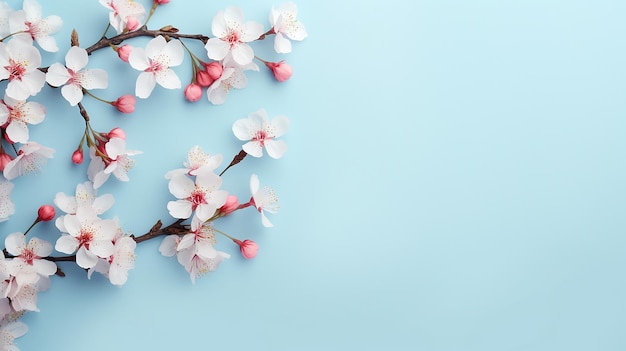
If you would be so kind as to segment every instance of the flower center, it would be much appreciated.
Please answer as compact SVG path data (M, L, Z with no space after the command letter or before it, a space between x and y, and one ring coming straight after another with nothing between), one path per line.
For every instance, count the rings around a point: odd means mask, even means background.
M22 63L14 61L13 59L9 59L9 66L4 66L4 70L5 68L9 73L9 81L13 81L15 79L21 80L26 70Z
M252 139L252 141L259 142L261 145L263 147L266 140L272 138L268 138L267 135L266 131L262 130L256 132Z
M230 30L224 39L227 42L231 44L231 45L239 42L240 40L240 36L238 32L231 30Z
M29 248L25 248L22 252L20 256L27 264L31 265L33 264L33 260L37 257L34 252L33 249Z
M205 193L197 189L196 190L195 189L187 200L192 203L192 210L195 210L199 205L203 204L207 204L207 202L205 198Z
M79 242L79 247L83 246L87 249L89 249L89 245L90 243L93 239L93 235L94 234L89 231L83 230L81 230L80 234L77 238Z
M154 73L160 71L164 68L162 64L160 62L156 61L151 61L150 66L144 70L146 71L144 72L149 72Z

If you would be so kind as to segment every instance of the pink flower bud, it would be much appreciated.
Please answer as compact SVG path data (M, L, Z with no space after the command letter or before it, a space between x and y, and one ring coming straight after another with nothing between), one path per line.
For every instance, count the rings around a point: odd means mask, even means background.
M254 241L250 240L244 240L243 242L239 240L235 239L233 241L237 244L239 245L241 253L244 258L249 259L254 258L257 254L258 250L258 246Z
M279 82L283 82L287 80L292 76L293 72L291 66L284 62L284 60L277 63L271 62L266 62L265 65L272 70L274 76Z
M82 148L78 148L78 149L74 151L71 158L73 163L77 164L81 164L82 163L84 158Z
M199 85L203 87L208 87L215 81L213 80L208 72L203 70L201 70L196 73L196 80Z
M205 68L209 75L213 80L217 80L218 79L222 76L223 71L223 67L219 62L215 62L215 61L208 64L204 64Z
M38 220L41 221L48 221L53 220L56 214L54 207L50 205L42 205L38 210Z
M111 103L113 106L117 108L117 110L123 113L130 113L134 112L135 108L136 99L135 96L127 94L120 97L115 101Z
M5 168L7 164L13 160L13 158L9 155L3 152L4 153L0 153L0 171L4 171Z
M228 195L225 203L219 210L220 214L227 215L231 213L237 209L238 205L238 198L234 195Z
M185 97L188 101L193 102L197 101L201 98L202 94L202 89L200 85L193 83L191 83L185 88L184 93Z
M129 56L134 47L131 46L126 44L117 48L117 52L118 56L122 61L127 62L128 62Z
M135 17L129 16L128 18L127 16L126 29L128 31L133 31L139 28L140 27L140 23Z
M155 3L158 5L162 5L166 4L170 2L170 0L154 0L154 4Z
M117 128L113 128L107 135L108 139L117 138L126 139L126 135L124 130L120 128L116 127Z

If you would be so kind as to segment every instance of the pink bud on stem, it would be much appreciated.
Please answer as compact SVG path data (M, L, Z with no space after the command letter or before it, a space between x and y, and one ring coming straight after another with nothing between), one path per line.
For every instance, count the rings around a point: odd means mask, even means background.
M195 83L191 83L185 88L184 93L185 97L188 101L193 102L197 101L201 98L202 94L202 90L201 86Z
M273 62L264 62L267 67L271 69L274 76L279 82L283 82L287 80L292 76L293 72L292 68L284 60L277 63Z
M81 164L83 161L84 157L82 149L80 147L74 151L71 158L73 163L77 164Z
M258 246L255 242L251 240L247 240L241 241L237 239L233 239L234 242L238 245L239 245L242 256L247 259L251 259L255 257L257 254L258 250Z
M128 114L134 112L135 108L136 100L135 96L128 94L120 97L115 101L110 104L117 108L117 110L123 113L127 113Z

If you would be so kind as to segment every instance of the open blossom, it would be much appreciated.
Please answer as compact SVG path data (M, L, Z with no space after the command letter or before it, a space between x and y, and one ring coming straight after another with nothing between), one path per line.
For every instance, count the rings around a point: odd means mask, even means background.
M252 174L250 181L250 188L252 195L252 201L256 209L260 212L263 226L268 227L272 227L272 224L265 215L266 212L274 214L278 212L279 207L278 203L278 199L273 189L269 187L260 188L260 183L257 174Z
M232 129L235 136L240 140L248 142L242 146L244 151L254 157L261 157L263 154L263 148L265 148L269 156L276 159L282 157L285 152L287 147L283 140L275 140L286 133L289 125L289 120L283 116L277 116L270 122L267 113L263 108L253 113L249 114L248 118L240 119L234 123Z
M163 87L169 89L177 89L181 88L182 84L179 78L174 71L169 68L182 64L184 57L184 50L180 40L174 40L166 41L163 36L157 36L148 43L145 49L141 48L134 48L131 52L129 58L129 62L132 67L137 70L142 71L137 79L135 93L138 98L148 98L157 83Z
M98 196L96 190L91 182L87 181L76 186L75 195L73 196L69 196L62 192L57 193L53 201L56 206L62 211L67 214L76 214L78 207L89 207L95 215L100 215L110 209L114 203L114 197L110 194L106 194ZM65 232L64 223L64 216L59 216L55 222L56 226L62 231Z
M17 100L5 95L3 102L0 105L0 126L6 124L6 132L9 138L14 142L24 143L28 141L29 137L29 133L27 124L39 124L45 119L45 107L37 102L30 102Z
M51 85L55 87L63 86L61 89L62 96L73 106L77 105L83 98L83 89L87 90L96 89L105 89L108 85L108 77L107 72L102 69L84 69L88 62L88 55L86 50L76 46L71 46L65 57L66 67L59 63L55 63L50 66L46 75L46 81Z
M184 168L176 169L168 172L165 176L166 179L171 179L174 175L184 174L195 175L205 170L212 171L216 169L222 162L222 155L220 154L211 155L203 151L200 146L196 145L189 150L187 154L187 161L182 164L186 167Z
M91 162L88 169L88 174L89 178L93 183L94 188L96 189L103 185L112 173L119 181L129 181L127 173L134 165L136 161L130 157L143 152L136 150L126 150L126 140L118 137L113 137L105 144L104 149L107 158L103 161L101 156L96 155L94 148L90 149Z
M43 50L50 52L57 52L58 49L55 38L50 35L60 31L64 22L59 16L53 15L42 18L42 7L34 0L23 0L23 9L12 14L9 21L10 29L12 33L25 32L27 37L32 40L34 39Z
M224 259L230 258L229 254L219 251L214 248L216 241L214 236L213 229L209 224L204 224L196 220L192 221L191 233L182 236L174 235L167 236L162 242L159 249L162 255L169 257L176 255L179 263L189 272L191 280L195 283L195 279L209 272L215 271Z
M223 70L219 78L214 81L207 89L207 97L210 102L216 105L224 103L229 92L232 88L239 89L244 89L247 85L247 78L244 71L248 70L259 71L259 67L254 63L252 62L246 65L241 66L236 64L232 59L223 61Z
M100 273L109 278L109 281L114 285L120 286L126 283L128 276L128 271L134 267L136 243L130 236L123 234L118 227L118 232L113 240L114 248L113 254L107 258L100 258L97 264L87 272L90 279L92 273L95 271Z
M119 34L125 31L131 31L140 28L136 25L143 20L145 16L145 8L140 3L133 0L99 0L100 4L112 11L109 14L109 21L111 25L117 32Z
M274 43L274 48L277 53L289 53L293 49L289 39L299 41L305 39L308 35L303 24L297 20L297 8L295 4L291 2L281 4L278 8L272 7L269 18L270 24L275 34Z
M258 39L264 32L263 26L256 22L250 21L244 23L244 18L241 9L237 7L229 7L224 10L218 11L214 17L212 23L212 33L215 37L208 40L205 46L209 58L216 60L222 60L230 56L239 65L245 65L251 63L254 58L254 54L253 50L247 43Z
M43 146L35 142L28 142L21 146L18 152L18 156L7 164L3 172L5 178L10 180L22 175L38 171L48 159L53 157L54 151L53 149Z
M11 182L0 177L0 222L8 220L10 216L14 214L15 210L14 205L10 198L11 192L14 186Z
M189 218L195 211L195 216L202 221L208 220L221 206L225 204L228 193L224 190L219 190L223 179L209 170L197 173L195 182L187 176L183 174L179 174L172 177L168 184L169 190L178 200L174 201L170 201L167 205L169 212L174 218Z
M8 43L0 42L0 80L7 79L9 80L5 93L12 98L18 100L25 100L30 96L36 95L42 88L45 83L45 74L38 69L41 64L41 56L39 52L28 39L24 39L22 35L8 41Z
M14 256L13 260L8 261L7 264L12 275L16 277L17 284L21 286L35 283L39 280L40 276L48 277L56 273L57 267L55 263L51 261L43 259L52 253L52 245L47 241L37 238L32 238L26 245L25 235L19 232L15 232L7 236L5 240L5 246L8 253Z
M58 228L64 230L63 234L57 241L55 247L57 251L69 254L76 252L76 263L81 267L86 269L94 267L97 263L99 258L107 258L114 253L114 246L112 241L116 234L117 230L117 225L115 221L98 218L93 211L86 207L79 207L76 214L64 216L63 228Z

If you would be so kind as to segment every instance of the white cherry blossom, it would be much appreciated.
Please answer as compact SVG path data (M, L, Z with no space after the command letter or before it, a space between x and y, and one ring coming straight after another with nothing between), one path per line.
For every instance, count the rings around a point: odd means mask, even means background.
M69 254L76 252L76 263L81 267L86 269L94 267L97 263L99 258L107 258L114 253L114 246L112 241L116 234L117 230L117 225L115 221L106 219L100 219L87 207L78 207L76 215L68 215L64 217L64 226L65 232L57 241L55 247L57 251Z
M237 120L233 125L232 130L235 136L240 140L248 142L242 146L243 150L248 154L254 157L262 157L263 153L263 148L265 148L269 156L275 159L282 157L287 148L285 141L275 139L285 134L289 125L289 120L283 116L277 116L270 121L264 108L252 113L246 118Z
M224 10L218 11L214 17L212 23L212 33L215 37L208 40L205 46L209 58L216 60L222 60L230 56L239 65L245 65L251 63L254 58L254 54L253 50L247 43L258 39L264 32L263 26L259 23L251 21L245 22L241 9L237 7L228 7Z
M269 187L260 188L260 184L257 174L252 174L250 181L250 188L252 195L252 200L256 209L260 212L263 226L267 227L271 227L273 226L266 216L265 213L277 214L279 208L278 199L273 189Z
M203 224L197 219L192 222L192 232L183 236L174 235L170 235L165 238L160 245L159 250L164 256L170 257L176 255L178 261L188 272L193 283L195 283L195 279L209 272L215 271L224 259L230 258L229 254L219 251L214 248L216 241L212 227L208 224Z
M275 34L274 43L274 48L277 53L290 53L293 48L289 39L299 41L305 39L308 35L303 24L297 20L297 6L292 2L282 3L278 8L272 7L269 18L270 24Z
M18 156L7 164L3 172L5 178L11 180L19 176L38 171L46 163L47 159L52 158L54 153L54 150L31 141L21 146L18 152Z
M114 251L112 255L107 258L100 258L95 266L87 271L89 279L94 271L101 273L109 278L110 282L114 285L120 286L126 283L128 276L128 271L134 267L135 259L135 253L136 243L134 239L129 236L122 233L120 227L113 241L114 245Z
M196 145L189 150L187 156L187 162L184 162L185 168L176 169L168 172L165 176L166 179L171 179L174 175L184 174L195 175L204 170L214 171L222 162L222 155L218 154L212 155L203 151L200 146Z
M163 36L157 36L148 43L145 49L139 47L132 50L129 59L129 63L133 68L143 72L137 77L135 92L136 96L140 98L148 98L152 92L157 83L167 89L177 89L181 88L181 81L174 71L170 67L178 66L183 63L184 55L184 50L180 40L174 40L166 41Z
M218 105L224 103L229 92L232 88L239 89L246 88L248 80L244 72L248 70L259 71L259 66L252 62L245 65L237 65L231 58L223 61L223 70L222 75L209 86L207 90L207 96L209 101L213 104Z
M49 35L59 32L62 28L63 22L59 16L53 15L42 18L42 9L40 4L34 0L23 0L23 9L15 12L10 16L9 24L11 33L25 32L25 35L18 35L28 38L32 41L34 39L41 48L48 52L57 52L58 49L55 38Z
M29 96L33 96L39 93L45 83L45 74L37 68L41 65L41 56L38 50L34 47L30 41L21 36L10 39L8 43L0 42L0 80L7 79L9 80L5 93L12 98L18 100L26 100Z
M169 212L174 218L189 218L194 213L202 221L208 220L226 201L228 194L226 190L218 190L222 183L222 178L210 171L206 170L198 173L196 176L195 182L184 174L180 174L173 177L169 182L168 186L170 191L178 200L174 201L170 201L167 205Z
M93 176L94 189L97 189L105 183L112 173L119 181L128 181L129 179L127 172L135 165L135 160L130 157L142 153L141 151L126 149L126 141L121 138L113 137L105 145L106 153L108 157L107 161L95 161L95 159L99 159L101 157L95 156L91 159L96 165L100 165L100 162L106 167L95 166L98 170Z
M65 55L66 67L59 63L55 63L50 66L46 74L46 81L51 85L55 87L63 86L61 89L62 96L73 106L77 105L83 98L83 89L87 90L96 89L105 89L108 85L108 76L106 71L102 69L83 69L87 66L88 60L87 50L73 45Z
M145 16L145 8L138 2L131 0L99 0L100 4L112 11L109 14L109 21L112 27L116 30L118 34L129 30L131 31L140 28L136 24L142 22Z
M51 261L43 259L52 253L52 245L46 241L35 237L29 240L28 244L26 244L24 233L16 232L7 236L5 240L5 246L8 253L15 257L7 263L9 271L16 279L18 285L33 284L39 280L39 276L43 276L47 277L56 273L57 267L55 263Z
M91 208L96 215L104 214L115 202L112 194L105 194L97 197L97 192L90 181L76 185L75 196L69 196L62 192L57 193L53 201L54 203L59 209L67 214L75 214L78 207L86 206ZM56 226L62 231L65 231L64 226L64 216L58 216L55 222Z
M17 100L5 95L4 99L0 104L0 125L7 124L6 129L7 136L14 142L25 143L29 140L29 132L27 124L39 124L44 120L46 111L44 106L36 102L28 102L24 100Z
M14 204L10 198L11 192L14 186L11 182L1 177L0 178L0 222L8 220L10 216L14 214L15 210L14 208Z

